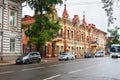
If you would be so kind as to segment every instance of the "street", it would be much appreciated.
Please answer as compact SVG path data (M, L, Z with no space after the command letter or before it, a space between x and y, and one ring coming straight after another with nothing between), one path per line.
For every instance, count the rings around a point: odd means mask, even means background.
M119 77L120 72L119 67L120 69L120 59L113 59L109 56L105 57L91 58L81 59L66 61L58 61L46 63L37 63L31 64L13 65L8 65L0 66L0 80L120 80L120 75Z

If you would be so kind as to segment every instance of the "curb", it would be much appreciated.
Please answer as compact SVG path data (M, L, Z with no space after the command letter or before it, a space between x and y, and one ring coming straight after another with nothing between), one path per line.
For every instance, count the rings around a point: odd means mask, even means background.
M42 60L41 58L41 63L45 63L58 61L57 58L43 58ZM0 66L5 65L9 65L16 64L15 61L11 61L9 62L0 62Z

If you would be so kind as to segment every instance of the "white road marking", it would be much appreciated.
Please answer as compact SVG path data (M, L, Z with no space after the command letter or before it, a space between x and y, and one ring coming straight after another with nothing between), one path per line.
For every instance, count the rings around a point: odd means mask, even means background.
M67 73L70 74L82 71L82 69L77 69L79 70L75 70L73 71Z
M111 62L105 62L107 63L103 63L96 65L94 65L80 69L79 69L72 71L68 72L68 74L72 74L75 73L86 70L99 66L105 65L106 64Z
M44 67L34 67L36 68L31 68L23 69L20 71L27 71L39 69L46 68Z
M15 71L8 71L4 72L0 72L0 74L4 74L13 73Z
M48 78L42 80L50 80L57 77L61 76L61 74L57 74L59 75L52 76Z
M65 63L52 65L48 66L49 67L54 67L63 65L70 64L75 64L75 62L73 63Z

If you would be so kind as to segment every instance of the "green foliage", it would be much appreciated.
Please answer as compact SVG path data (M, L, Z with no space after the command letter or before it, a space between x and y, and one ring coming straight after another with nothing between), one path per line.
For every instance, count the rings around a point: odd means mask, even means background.
M119 37L120 39L120 34L118 32L120 28L119 27L115 27L115 29L110 29L106 30L110 33L110 39L109 39L107 44L109 48L111 45L112 44L120 44Z
M29 38L29 43L31 44L32 43L39 47L40 46L41 46L45 45L46 41L52 41L52 38L54 37L52 37L55 33L56 35L56 33L60 28L62 26L59 25L59 21L50 21L48 17L46 16L42 16L40 19L40 15L35 15L34 17L36 21L33 25L28 27L28 30L25 31L26 36L30 37ZM40 23L42 27L41 29L40 27Z
M52 11L50 7L54 5L62 4L63 3L62 0L25 0L32 10L33 9L37 11L39 11L42 12L40 11L51 12Z
M120 3L120 0L101 0L103 3L103 7L102 8L106 11L108 18L108 26L109 26L115 22L113 21L117 19L117 17L114 17L113 13L114 15L114 5L118 6L118 7L120 6L116 5L117 2L117 5L119 1Z
M52 15L53 17L54 13L51 7L54 5L54 6L58 4L62 4L63 3L62 0L24 0L30 7L30 8L35 10L35 15L32 17L35 19L35 23L31 25L22 25L23 28L27 28L27 30L25 32L26 36L30 37L29 38L28 44L29 42L29 44L33 44L36 45L38 51L42 46L44 46L47 41L52 41L54 33L55 34L57 33L60 28L61 27L59 23L59 20L57 19L52 19L48 16L51 15ZM40 12L40 14L37 13ZM44 15L43 13L44 11Z

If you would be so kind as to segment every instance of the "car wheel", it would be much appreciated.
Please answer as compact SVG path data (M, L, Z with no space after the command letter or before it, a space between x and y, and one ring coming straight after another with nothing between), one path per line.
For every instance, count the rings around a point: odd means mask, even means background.
M66 60L69 60L68 56Z
M115 58L113 55L112 58Z
M26 62L24 63L29 64L30 63L28 59L24 61Z
M37 61L39 64L41 61L40 57Z
M71 60L74 60L73 56Z
M61 59L58 60L61 61Z

